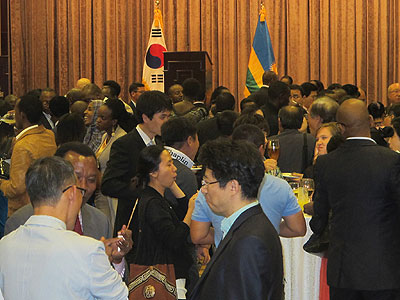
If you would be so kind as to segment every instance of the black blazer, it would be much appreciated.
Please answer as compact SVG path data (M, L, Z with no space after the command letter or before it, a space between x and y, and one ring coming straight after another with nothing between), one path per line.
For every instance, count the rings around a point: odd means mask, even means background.
M282 172L292 172L303 173L305 169L313 163L314 150L315 146L315 138L310 134L306 133L307 149L307 159L305 163L304 160L303 150L304 142L304 138L303 134L296 129L286 129L281 133L271 137L268 139L279 139L280 145L280 155L278 159L278 166Z
M265 105L261 106L260 108L263 112L265 120L268 122L269 127L270 131L269 136L277 135L279 130L278 117L279 108L275 107L273 104L268 101Z
M53 129L50 124L43 112L42 111L41 117L38 124L41 125L43 125L46 129L53 130Z
M131 228L135 237L137 236L135 245L133 246L134 258L133 260L136 264L149 266L159 264L174 264L176 278L188 278L188 273L193 261L192 254L193 246L190 242L190 230L188 225L178 219L173 209L165 198L154 189L148 186L142 191L137 208L138 213L133 217L139 219L134 222L141 226ZM139 228L141 231L139 238ZM185 199L178 199L183 201Z
M209 300L211 299L216 300L224 299L229 300L282 300L283 282L282 252L280 241L276 231L261 209L260 204L245 211L238 217L225 237L222 241L190 296L189 299L194 300L200 299Z
M134 205L135 200L138 198L138 189L130 182L136 177L138 160L140 151L146 147L141 137L135 128L132 131L118 139L112 144L108 163L102 179L101 190L103 194L111 197L118 198L118 205L115 224L114 228L114 232L119 231L124 224L126 225L128 221Z
M314 175L316 182L316 190L314 196L314 216L309 224L315 233L321 233L328 221L328 212L332 209L332 215L330 223L330 241L328 257L328 284L332 287L360 290L400 289L400 154L365 139L363 140L347 140L344 144L334 151L317 159L314 170Z

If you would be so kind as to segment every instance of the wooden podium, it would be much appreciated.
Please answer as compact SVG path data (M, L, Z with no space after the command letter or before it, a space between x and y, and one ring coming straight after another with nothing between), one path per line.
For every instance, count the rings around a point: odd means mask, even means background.
M175 83L182 84L185 79L190 78L195 78L200 81L201 85L205 90L205 94L208 95L212 92L212 64L208 53L204 51L199 51L197 52L164 52L164 90L167 94L168 89Z

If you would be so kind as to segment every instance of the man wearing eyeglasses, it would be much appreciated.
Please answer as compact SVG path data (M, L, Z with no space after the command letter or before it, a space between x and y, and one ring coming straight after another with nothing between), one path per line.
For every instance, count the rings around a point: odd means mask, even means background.
M256 197L265 172L263 161L256 148L248 142L239 142L226 139L222 139L207 142L200 150L199 160L205 169L205 173L202 184L202 191L211 210L216 214L224 217L221 223L223 238L219 246L188 299L194 300L201 299L235 299L248 300L282 299L283 277L282 255L280 241L275 229L263 212Z
M58 149L55 155L64 158L72 164L78 180L78 186L83 194L83 202L73 230L83 235L92 237L99 240L102 236L107 239L112 237L112 227L106 216L96 208L86 204L96 190L98 177L99 176L95 154L88 146L78 142L72 142L61 145ZM5 227L5 234L7 234L24 224L33 213L32 205L28 204L17 211L7 220Z
M79 187L72 164L59 157L45 157L34 162L27 172L25 181L28 194L34 209L34 215L30 217L26 223L0 241L0 289L5 299L127 299L128 291L118 274L111 266L103 243L87 237L83 237L71 231L75 225L77 215L82 205L84 189Z
M101 211L94 207L87 204L87 202L92 196L96 190L99 173L97 167L97 161L94 153L87 145L77 142L71 142L61 145L57 150L55 156L61 157L68 161L73 165L75 174L77 178L77 189L82 195L82 203L81 208L76 217L75 224L72 229L79 234L93 238L97 240L102 240L108 248L112 248L114 239L111 239L112 235L112 228L109 220ZM12 232L22 225L34 214L34 209L30 203L17 211L7 220L5 227L5 234ZM116 270L126 279L128 275L123 270L127 270L123 258L130 249L133 243L130 236L125 236L126 240L121 241L120 252L112 252L113 256L111 261ZM65 192L72 187L67 186Z

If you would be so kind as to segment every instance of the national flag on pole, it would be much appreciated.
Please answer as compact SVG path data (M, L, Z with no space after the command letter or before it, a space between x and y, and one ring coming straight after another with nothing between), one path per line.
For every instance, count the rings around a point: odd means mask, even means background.
M158 90L164 92L164 52L167 51L163 34L163 26L161 10L159 8L159 3L157 0L155 4L154 15L154 19L151 30L150 37L147 49L144 63L142 81L145 86L146 90Z
M254 37L249 60L247 73L246 80L246 86L244 92L245 97L258 90L262 85L262 76L265 71L271 70L277 73L277 68L271 41L267 24L266 19L266 13L264 5L262 5L256 30Z

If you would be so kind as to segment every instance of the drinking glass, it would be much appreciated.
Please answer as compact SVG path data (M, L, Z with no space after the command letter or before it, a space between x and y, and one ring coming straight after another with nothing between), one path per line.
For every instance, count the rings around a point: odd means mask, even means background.
M312 196L314 192L314 183L313 179L309 178L303 178L301 181L301 186L305 188L306 191L307 189L308 197L309 201L310 201Z
M280 151L280 147L279 140L277 139L273 139L268 141L268 154L271 159L278 160Z

